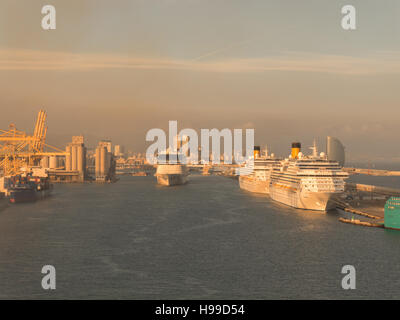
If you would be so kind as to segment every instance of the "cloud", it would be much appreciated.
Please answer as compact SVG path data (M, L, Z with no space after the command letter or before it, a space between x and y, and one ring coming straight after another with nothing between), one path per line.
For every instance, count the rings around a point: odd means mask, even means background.
M0 70L33 70L66 71L86 71L102 69L127 69L162 70L182 70L200 72L243 73L249 73L275 71L312 72L351 75L382 74L395 74L400 73L400 54L396 52L381 52L374 55L368 55L362 57L292 52L284 53L278 56L273 56L254 58L230 58L209 61L162 58L134 57L129 56L85 53L77 53L4 49L0 51Z

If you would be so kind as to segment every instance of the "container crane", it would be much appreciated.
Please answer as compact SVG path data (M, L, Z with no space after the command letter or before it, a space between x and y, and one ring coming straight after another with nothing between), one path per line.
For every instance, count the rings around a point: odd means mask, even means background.
M68 154L62 150L47 144L45 142L47 131L46 121L47 115L44 110L40 110L37 117L33 135L28 135L26 132L18 130L14 124L10 124L9 130L0 130L0 170L4 176L14 175L20 173L22 168L29 168L38 165L42 157L47 156L64 156ZM44 152L45 147L51 150L50 152Z

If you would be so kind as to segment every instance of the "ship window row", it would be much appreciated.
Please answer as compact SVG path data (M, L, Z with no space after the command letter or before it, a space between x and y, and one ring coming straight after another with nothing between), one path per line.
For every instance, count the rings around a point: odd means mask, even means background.
M335 167L329 166L319 166L321 167L313 166L298 166L298 169L301 170L341 170L341 168L336 166Z
M337 175L331 174L333 175L327 174L319 174L321 175L315 174L312 175L308 174L299 174L297 175L301 178L307 177L314 178L347 178L347 175Z
M282 181L290 183L296 183L297 185L298 181L299 180L294 180L282 178L272 178L272 180L277 181Z
M299 179L299 177L298 176L288 175L272 174L271 173L271 177L274 177L278 179L289 179L298 181Z

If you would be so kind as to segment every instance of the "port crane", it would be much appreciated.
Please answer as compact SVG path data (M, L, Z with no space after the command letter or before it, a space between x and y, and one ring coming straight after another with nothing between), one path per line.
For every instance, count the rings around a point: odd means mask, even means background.
M64 156L68 154L62 150L45 143L47 131L46 119L47 115L44 110L40 110L37 117L33 135L29 135L25 132L17 129L14 123L9 125L9 130L0 130L0 173L5 176L14 175L20 173L22 168L29 168L38 165L42 157L47 156ZM45 152L45 147L51 151Z

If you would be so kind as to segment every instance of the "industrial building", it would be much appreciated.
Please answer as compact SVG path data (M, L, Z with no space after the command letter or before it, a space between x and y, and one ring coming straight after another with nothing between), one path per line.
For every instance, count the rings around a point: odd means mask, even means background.
M114 150L114 156L117 157L124 157L124 147L120 145L115 145Z
M72 136L72 142L68 144L65 149L65 156L59 157L53 156L47 157L43 157L41 161L41 166L44 168L48 168L48 173L52 181L57 182L83 182L87 179L86 160L86 148L84 144L84 136Z
M111 151L111 141L107 140L104 140L99 142L95 152L95 176L96 182L107 182L115 180L115 171L116 163L114 159L113 155Z
M78 172L79 180L84 182L86 175L86 148L84 145L84 136L72 136L72 142L66 146L66 153L68 154L65 158L65 171L71 171Z

